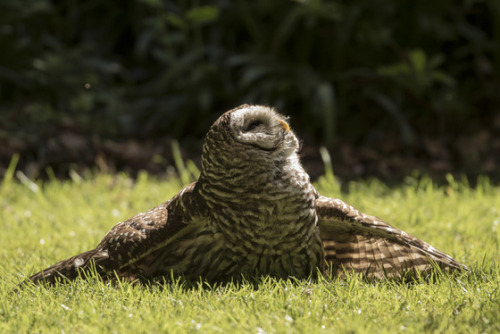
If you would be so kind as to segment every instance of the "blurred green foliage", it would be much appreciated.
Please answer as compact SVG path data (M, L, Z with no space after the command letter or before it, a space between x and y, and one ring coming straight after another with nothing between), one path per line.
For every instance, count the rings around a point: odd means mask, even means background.
M0 0L0 90L1 134L33 136L44 131L49 132L61 124L70 124L85 133L95 133L107 137L202 136L213 121L221 112L245 102L270 104L293 117L293 126L314 139L331 145L338 136L358 143L383 133L392 133L410 148L420 133L452 136L480 126L490 119L500 102L500 2L496 0L422 1L392 1L374 0L352 1L302 0L254 1L142 0L115 2L92 0Z

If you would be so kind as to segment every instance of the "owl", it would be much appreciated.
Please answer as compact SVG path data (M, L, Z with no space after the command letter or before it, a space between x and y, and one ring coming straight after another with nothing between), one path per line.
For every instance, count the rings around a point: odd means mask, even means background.
M257 105L243 105L222 114L208 131L203 147L200 179L186 187L168 201L116 225L106 234L96 248L60 262L30 277L31 282L54 282L64 279L72 280L91 268L105 279L144 280L175 276L212 281L221 281L262 275L303 278L320 273L341 277L352 273L374 278L398 278L408 272L425 273L437 265L446 270L468 270L465 266L439 250L378 218L363 213L341 200L320 195L314 187L300 162L298 153L299 143L286 118L270 107Z

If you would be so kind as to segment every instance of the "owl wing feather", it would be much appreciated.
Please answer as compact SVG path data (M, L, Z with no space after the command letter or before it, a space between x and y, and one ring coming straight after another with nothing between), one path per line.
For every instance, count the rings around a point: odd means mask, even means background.
M319 196L316 200L316 212L318 216L318 223L325 250L325 257L333 276L343 276L347 272L359 273L371 277L381 278L388 277L401 277L404 273L426 272L432 269L436 264L445 270L468 270L468 268L441 251L401 230L394 227L376 217L364 214L350 205L338 199L329 198L324 196Z
M148 255L156 250L165 246L180 234L189 229L190 224L189 215L185 213L189 210L196 213L198 201L194 199L193 191L196 183L192 183L183 189L169 201L159 205L144 213L140 213L129 219L114 226L105 236L96 248L64 260L31 276L29 280L36 282L42 281L52 283L62 278L67 279L74 279L79 276L81 272L93 267L101 275L113 274L124 279L135 280L140 272L133 266L138 261L142 262L142 266L147 265L144 260Z

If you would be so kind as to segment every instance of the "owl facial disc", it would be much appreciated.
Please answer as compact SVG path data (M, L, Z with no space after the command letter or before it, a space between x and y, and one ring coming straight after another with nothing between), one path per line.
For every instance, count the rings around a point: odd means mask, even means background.
M230 124L230 128L235 139L240 143L250 145L266 151L274 151L280 148L289 151L297 148L296 139L287 122L276 112L271 108L263 106L244 106L243 108L235 110L231 115Z

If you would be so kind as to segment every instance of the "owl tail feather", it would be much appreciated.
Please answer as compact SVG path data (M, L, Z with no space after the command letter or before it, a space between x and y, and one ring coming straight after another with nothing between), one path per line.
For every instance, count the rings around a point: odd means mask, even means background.
M109 258L108 252L94 249L69 258L53 265L29 277L29 281L30 281L36 284L45 283L53 284L58 281L73 280L80 276L83 273L94 268L101 276L104 272L102 266L108 262Z

